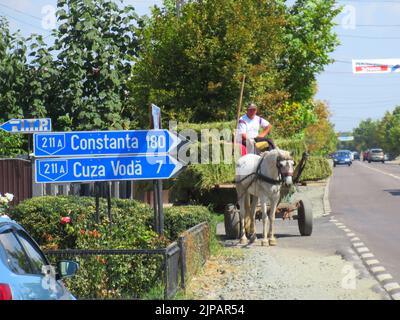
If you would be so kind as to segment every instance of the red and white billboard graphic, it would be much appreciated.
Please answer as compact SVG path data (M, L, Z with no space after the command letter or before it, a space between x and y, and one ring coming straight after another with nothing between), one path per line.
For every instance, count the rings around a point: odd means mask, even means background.
M353 68L353 73L357 74L366 73L387 73L400 72L400 59L371 59L367 60L352 60Z

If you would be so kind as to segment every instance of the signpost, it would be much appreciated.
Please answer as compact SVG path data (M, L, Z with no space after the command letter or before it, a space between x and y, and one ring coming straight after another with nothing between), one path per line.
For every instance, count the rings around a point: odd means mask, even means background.
M58 159L59 158L43 159L36 159L35 164L36 170L35 179L37 183L63 183L109 181L132 180L168 179L174 176L183 166L183 165L170 155L154 155L150 156L129 156L107 157L73 157Z
M352 136L340 136L342 137L338 137L339 142L340 141L344 141L342 142L347 141L353 141L354 139L354 137Z
M110 222L111 224L111 203L110 182L125 180L154 180L155 231L162 235L164 222L163 213L162 188L162 180L174 177L185 165L176 160L172 155L185 140L172 132L161 129L161 111L159 107L152 105L150 115L153 130L107 131L61 132L44 132L51 131L51 119L23 120L11 120L2 126L2 129L14 132L28 131L34 135L35 175L35 183L62 183L95 182L96 190L96 204L97 220L99 220L98 202L99 192L99 182L107 181L108 206Z
M36 157L50 157L87 156L129 155L140 154L163 153L170 153L183 141L178 136L167 130L138 130L134 131L110 131L76 132L48 133L34 134L34 153Z
M158 234L163 235L164 224L163 201L163 187L162 180L158 179L153 181L153 186L154 202L153 202L155 222L155 230ZM156 130L161 129L161 109L157 106L151 103L150 109L151 107L150 114L150 128Z
M44 119L12 119L1 125L0 128L6 131L11 133L30 134L38 132L50 132L52 129L51 118L46 118Z

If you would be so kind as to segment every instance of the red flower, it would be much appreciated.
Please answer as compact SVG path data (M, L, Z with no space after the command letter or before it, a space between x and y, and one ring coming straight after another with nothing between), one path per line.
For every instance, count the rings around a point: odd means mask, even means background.
M71 218L69 217L62 217L60 223L64 225L69 224L71 222Z

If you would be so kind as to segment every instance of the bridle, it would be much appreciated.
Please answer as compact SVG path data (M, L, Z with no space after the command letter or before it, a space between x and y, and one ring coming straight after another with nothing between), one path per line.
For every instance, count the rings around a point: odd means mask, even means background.
M263 157L262 156L258 164L256 172L254 172L246 176L238 181L236 181L236 183L240 183L248 178L252 176L254 176L254 177L247 187L245 189L243 193L239 198L238 196L239 200L243 194L245 194L252 184L258 179L259 179L267 183L274 185L283 185L284 181L283 177L284 178L291 176L293 176L293 172L287 172L283 173L282 171L282 167L280 163L281 161L290 160L294 160L290 157L283 157L279 155L276 161L276 167L278 171L278 179L276 180L269 177L261 173L261 166L265 158Z

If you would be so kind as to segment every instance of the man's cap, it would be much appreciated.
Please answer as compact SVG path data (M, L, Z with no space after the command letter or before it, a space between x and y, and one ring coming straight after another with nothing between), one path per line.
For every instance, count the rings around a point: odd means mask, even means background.
M250 103L247 108L248 109L257 109L257 107L254 103Z

